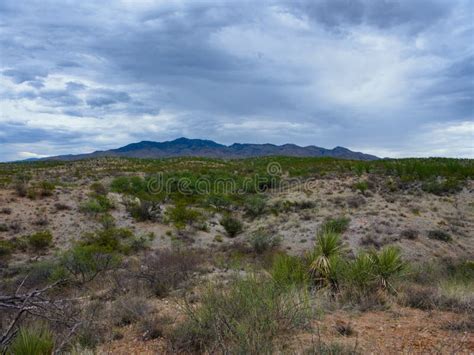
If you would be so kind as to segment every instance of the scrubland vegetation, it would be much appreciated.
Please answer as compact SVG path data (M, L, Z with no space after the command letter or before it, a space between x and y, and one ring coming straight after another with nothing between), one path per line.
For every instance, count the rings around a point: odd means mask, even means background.
M0 278L0 351L10 354L30 354L110 352L175 353L250 353L353 354L371 352L439 352L472 351L474 324L474 247L473 160L425 159L382 160L365 162L331 159L277 157L240 160L190 159L185 158L158 160L106 159L68 162L0 164ZM420 349L416 328L402 333L406 327L425 327L429 314L432 335ZM382 332L366 326L366 322L386 327ZM406 342L390 343L405 336ZM272 162L278 171L267 169Z

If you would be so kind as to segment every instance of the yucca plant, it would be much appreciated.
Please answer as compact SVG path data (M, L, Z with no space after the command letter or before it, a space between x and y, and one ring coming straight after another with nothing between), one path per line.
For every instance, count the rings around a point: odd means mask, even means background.
M369 254L365 253L360 253L353 261L348 264L348 266L345 277L349 285L351 285L353 290L357 290L363 294L369 291L375 283L375 278L374 265L373 260Z
M306 285L308 280L308 274L306 265L303 259L299 257L283 254L277 254L274 258L270 272L272 278L279 287L288 288L294 286Z
M310 270L312 274L317 276L322 281L326 283L330 280L331 273L335 263L339 256L345 251L339 234L329 230L326 230L321 233L318 238L313 252L309 255L310 263Z
M405 267L405 263L402 259L400 250L397 248L392 246L388 246L379 252L373 251L369 252L369 256L372 261L373 265L373 269L375 276L378 280L380 284L384 289L393 288L390 283L391 280L396 277L399 276Z
M54 343L53 336L50 330L45 325L38 325L31 327L21 327L8 350L8 353L13 355L49 355L53 353Z

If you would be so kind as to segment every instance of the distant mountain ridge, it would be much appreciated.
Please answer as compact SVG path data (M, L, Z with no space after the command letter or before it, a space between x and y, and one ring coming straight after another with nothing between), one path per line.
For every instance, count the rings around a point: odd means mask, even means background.
M315 146L309 146L303 147L293 144L276 145L272 144L249 144L235 143L229 146L223 145L210 140L194 139L190 139L182 137L171 141L160 142L148 141L143 141L129 144L120 148L103 151L96 151L88 154L66 155L45 158L42 160L74 160L103 157L118 157L151 158L184 157L234 158L243 158L269 156L321 157L331 157L347 159L364 160L374 160L379 158L376 156L359 152L355 152L343 147L336 147L333 149L327 149Z

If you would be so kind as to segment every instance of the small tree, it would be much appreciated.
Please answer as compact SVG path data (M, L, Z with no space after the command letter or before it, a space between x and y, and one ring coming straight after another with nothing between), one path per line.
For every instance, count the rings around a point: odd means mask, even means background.
M119 256L105 248L95 245L80 245L64 253L61 259L61 264L67 271L70 274L78 281L83 284L91 281L101 273L111 269L116 266L117 266L120 260Z

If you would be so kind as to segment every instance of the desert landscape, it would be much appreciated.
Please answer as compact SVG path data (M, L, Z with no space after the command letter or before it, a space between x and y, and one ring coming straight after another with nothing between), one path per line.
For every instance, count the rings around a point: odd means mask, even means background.
M67 0L0 0L0 355L180 354L239 355L474 354L474 0Z
M265 157L234 160L199 158L139 159L117 158L1 164L0 223L2 341L13 338L12 320L23 326L45 324L58 352L127 354L162 353L267 353L342 354L375 353L471 353L474 349L473 323L474 258L474 165L472 160L421 159L356 161L332 158Z

